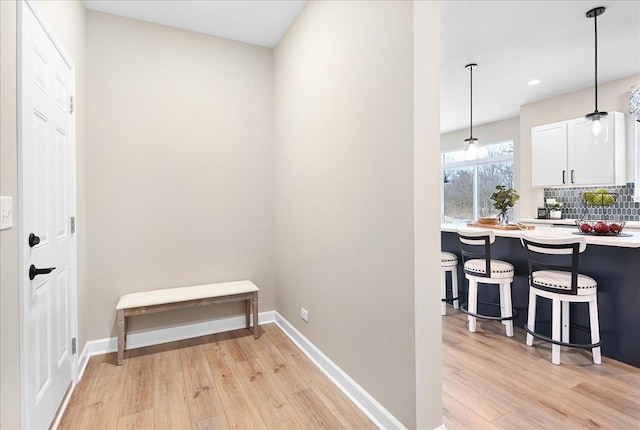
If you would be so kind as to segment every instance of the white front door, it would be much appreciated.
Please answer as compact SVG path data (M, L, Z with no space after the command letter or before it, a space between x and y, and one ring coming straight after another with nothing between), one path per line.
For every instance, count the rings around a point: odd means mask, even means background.
M23 428L48 428L74 378L76 361L72 351L72 338L75 331L75 267L74 238L71 231L71 210L75 197L73 174L74 161L73 128L70 97L73 93L73 68L57 48L50 35L43 27L34 5L21 3L19 24L19 147L21 271L21 379L23 406Z

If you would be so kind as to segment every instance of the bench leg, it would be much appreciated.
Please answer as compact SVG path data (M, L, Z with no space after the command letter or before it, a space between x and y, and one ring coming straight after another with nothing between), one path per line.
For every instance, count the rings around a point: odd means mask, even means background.
M251 301L253 300L249 299L245 301L245 310L246 324L246 328L249 329L251 328L250 318L251 314L252 305Z
M126 322L124 314L124 310L117 310L117 324L118 340L117 363L118 367L123 364L124 355L124 351L126 348L126 341L125 337L126 327L125 328Z
M257 339L258 337L258 328L259 324L258 317L258 303L259 305L258 296L258 292L254 292L253 295L252 303L253 313L253 320L254 338Z

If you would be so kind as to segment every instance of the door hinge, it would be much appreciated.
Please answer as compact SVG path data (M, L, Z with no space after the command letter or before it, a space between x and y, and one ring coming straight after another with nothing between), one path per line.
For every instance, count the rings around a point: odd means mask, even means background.
M77 344L76 337L73 337L72 340L72 355L77 353Z
M74 95L70 95L70 114L73 114L75 109L75 100Z
M71 229L71 234L74 234L76 231L76 219L75 217L71 217L70 227Z

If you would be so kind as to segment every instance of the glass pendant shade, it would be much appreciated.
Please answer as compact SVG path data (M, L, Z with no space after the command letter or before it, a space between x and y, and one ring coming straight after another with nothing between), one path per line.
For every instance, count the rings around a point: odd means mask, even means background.
M590 114L586 115L585 132L586 140L585 144L599 144L607 141L609 132L608 128L608 114L605 112L595 112Z
M471 137L464 140L465 144L465 151L473 151L477 148L477 144L478 140L479 139Z

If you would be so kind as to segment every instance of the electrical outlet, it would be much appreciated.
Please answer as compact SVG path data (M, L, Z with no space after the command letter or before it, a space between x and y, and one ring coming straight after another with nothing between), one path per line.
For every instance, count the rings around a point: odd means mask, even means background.
M309 322L309 313L306 309L302 308L301 309L300 316L305 322Z

